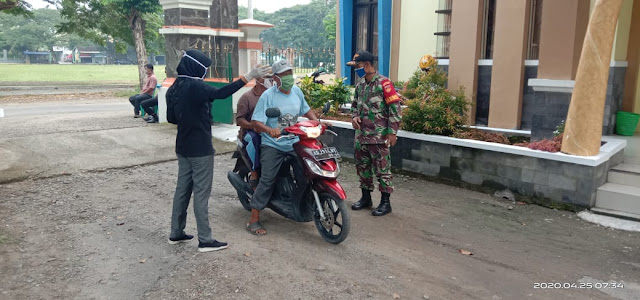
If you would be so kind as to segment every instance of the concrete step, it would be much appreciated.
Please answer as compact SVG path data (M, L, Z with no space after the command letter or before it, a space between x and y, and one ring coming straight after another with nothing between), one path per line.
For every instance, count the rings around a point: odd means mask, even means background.
M636 214L640 215L640 188L632 186L624 185L613 183L606 183L606 184L597 189L595 208L605 209L627 213Z
M640 165L629 163L623 163L615 166L610 169L611 170L626 172L631 173L640 174Z
M598 214L617 218L622 219L633 221L640 222L640 215L636 214L628 213L619 211L600 208L595 208L595 207L591 209L592 212Z
M609 170L608 175L608 182L618 184L631 186L640 188L640 165L626 164L621 164L616 166Z
M609 170L609 173L607 178L607 182L636 187L640 188L640 172L631 171L630 172L631 168L627 168L623 169L613 169Z

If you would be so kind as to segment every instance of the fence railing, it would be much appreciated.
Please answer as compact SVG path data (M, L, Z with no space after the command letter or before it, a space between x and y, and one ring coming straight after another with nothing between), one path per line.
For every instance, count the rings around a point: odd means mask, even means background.
M261 60L270 65L277 60L284 59L288 60L294 68L294 73L299 74L304 74L311 73L319 69L323 69L328 73L335 73L335 49L329 48L310 48L306 49L302 48L274 48L267 46L262 49Z
M5 63L23 63L25 62L25 58L24 55L8 55L6 60L4 60L0 52L0 62Z

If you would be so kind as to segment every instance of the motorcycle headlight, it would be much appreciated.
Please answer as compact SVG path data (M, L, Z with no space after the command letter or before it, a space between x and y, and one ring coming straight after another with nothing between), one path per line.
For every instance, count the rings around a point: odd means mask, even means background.
M329 178L337 178L340 172L339 166L336 166L336 170L334 171L330 171L322 169L318 164L313 161L309 159L305 158L304 160L307 165L312 172L317 175Z
M316 138L320 136L322 132L322 128L320 123L318 126L312 127L308 127L302 126L300 127L303 132L310 138Z

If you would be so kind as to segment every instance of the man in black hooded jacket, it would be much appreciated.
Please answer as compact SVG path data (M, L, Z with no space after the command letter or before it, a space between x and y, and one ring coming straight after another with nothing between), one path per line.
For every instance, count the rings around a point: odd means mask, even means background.
M176 191L174 197L169 244L176 244L189 241L194 237L185 233L187 210L192 192L194 196L194 212L197 225L199 245L198 252L216 251L227 248L227 243L217 241L213 237L208 218L208 202L211 192L213 176L214 150L212 143L210 106L213 100L226 98L230 96L254 78L259 78L270 74L270 66L256 67L238 80L221 88L216 88L202 82L212 61L203 53L197 50L189 50L184 52L177 68L178 75L176 80L167 92L166 97L177 102L181 109L181 115L178 121L176 143L176 151L179 167Z

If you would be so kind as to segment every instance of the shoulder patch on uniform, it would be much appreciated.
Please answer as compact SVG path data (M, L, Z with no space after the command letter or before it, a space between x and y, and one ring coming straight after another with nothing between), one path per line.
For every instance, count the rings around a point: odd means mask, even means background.
M387 104L391 104L397 102L399 102L401 99L398 94L397 94L392 82L388 79L385 79L381 81L382 88L385 101Z

